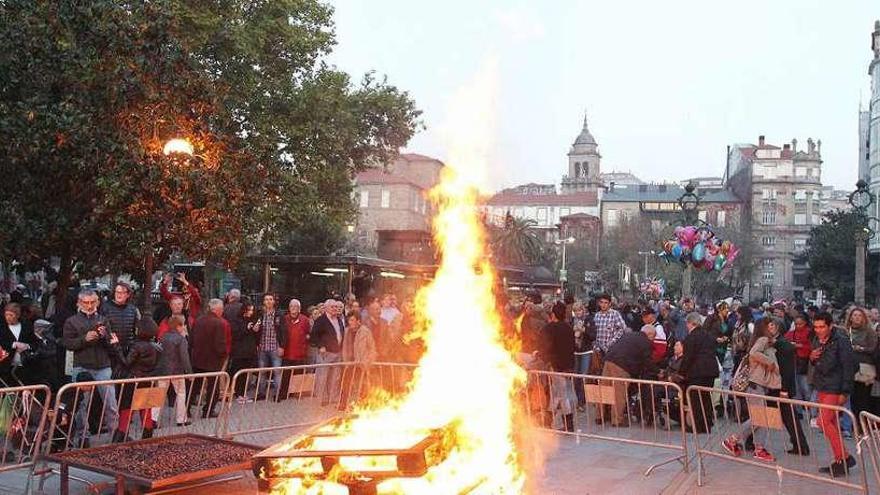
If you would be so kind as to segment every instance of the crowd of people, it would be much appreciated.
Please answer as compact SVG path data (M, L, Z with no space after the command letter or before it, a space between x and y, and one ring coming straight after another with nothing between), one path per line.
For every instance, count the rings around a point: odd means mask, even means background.
M508 305L504 320L510 323L524 368L609 377L617 399L607 412L610 426L625 426L631 421L626 388L614 382L632 378L675 382L685 391L689 386L718 387L764 397L785 397L848 408L857 417L863 410L880 415L880 382L876 379L880 357L880 313L876 309L803 306L782 301L751 306L733 298L698 307L693 299L619 303L606 293L585 301L545 301L538 294ZM133 289L119 281L105 299L89 288L76 293L76 309L65 313L61 304L51 317L43 318L40 306L18 301L6 302L0 335L0 378L6 386L46 384L55 392L65 383L227 371L231 376L243 369L334 363L416 362L421 350L403 337L415 321L411 303L399 304L392 293L360 302L353 297L332 299L306 308L295 298L283 301L271 292L252 302L233 289L222 298L203 301L200 289L182 274L167 274L160 283L161 305L150 315L143 315L131 301ZM843 477L856 461L846 450L844 438L852 437L855 426L848 415L837 415L832 409L781 408L782 421L791 439L791 455L809 455L803 422L822 430L835 456L824 471ZM721 447L735 457L750 452L755 460L774 463L776 456L757 440L759 429L738 413L745 405L700 392L689 398L693 421L671 417L696 433L710 432L717 417L736 416L743 428L723 440ZM96 388L104 404L103 423L113 427L113 440L125 440L133 413L139 413L146 437L151 435L157 419L149 410L131 411L132 392L101 384ZM574 430L574 412L587 410L583 380L551 379L547 406L561 428ZM238 381L232 393L237 402L288 398L290 373L268 372L256 386ZM351 398L344 391L352 382L370 376L366 365L343 377L334 371L316 374L315 395L344 409ZM203 389L212 390L209 400L200 401L202 417L216 417L219 389L209 377ZM185 400L174 403L176 424L185 426L192 420ZM185 380L175 379L169 385L179 397L188 393ZM179 291L170 290L176 277Z
M724 394L720 400L708 392L698 392L688 397L693 419L670 418L686 424L687 432L710 433L718 417L733 418L740 428L723 440L721 448L738 457L749 451L756 461L775 463L777 457L757 440L761 429L751 423L747 412L751 406L773 404L773 398L789 398L850 409L857 419L862 411L880 414L880 386L876 370L880 363L880 312L852 305L845 308L807 306L781 301L748 305L733 297L698 307L693 299L649 301L633 304L617 303L606 293L587 301L546 301L536 294L507 307L509 320L520 329L521 340L520 359L526 368L622 379L639 379L674 382L684 390L691 386L718 388L751 395ZM851 438L855 430L849 415L818 407L781 407L775 402L791 444L788 455L810 455L802 421L823 432L835 459L819 470L836 477L846 476L856 461L846 448L844 438ZM556 427L572 431L574 410L585 411L587 404L582 379L567 380L557 376L549 380L549 398L546 406L557 418ZM630 425L634 412L627 409L627 386L610 379L616 397L607 419L610 426L621 427Z
M46 384L54 394L64 383L166 376L227 371L231 376L243 369L343 362L370 363L378 361L414 362L419 350L403 340L404 329L412 326L412 306L398 303L395 295L387 294L362 302L350 297L344 301L337 297L304 309L300 301L291 297L282 308L278 296L269 292L253 302L233 288L223 298L204 301L198 285L187 280L185 274L166 274L158 286L162 301L150 315L144 315L132 301L132 288L123 282L116 283L106 297L86 287L75 293L75 309L65 312L61 304L53 314L44 319L41 306L20 300L5 303L0 338L0 378L3 386ZM144 429L141 437L150 438L157 421L158 410L131 410L135 388L101 384L94 387L102 403L100 422L111 430L113 441L126 441L132 416L138 414ZM210 397L199 399L201 418L217 417L220 391L214 377L205 377L204 383L190 384L183 379L169 380L173 401L177 426L191 424L187 395L205 389ZM272 373L256 383L237 382L233 395L241 403L263 400L285 400L288 396L289 373ZM325 405L340 398L340 380L351 379L336 373L319 373L317 387ZM86 410L80 403L76 421L87 425ZM88 444L89 428L80 428L81 444Z

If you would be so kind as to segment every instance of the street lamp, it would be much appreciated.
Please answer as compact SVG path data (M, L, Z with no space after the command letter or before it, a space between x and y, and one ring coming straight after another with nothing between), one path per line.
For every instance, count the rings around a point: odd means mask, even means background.
M644 280L648 280L648 258L649 256L653 256L657 254L655 251L651 250L652 251L639 251L638 254L644 256L645 256L644 271Z
M187 139L179 138L173 138L166 142L163 148L163 154L167 156L174 154L183 154L193 156L194 154L194 149L192 144Z
M561 267L559 275L560 284L560 288L564 290L564 285L567 280L567 272L565 268L566 252L566 245L574 243L576 239L573 237L569 237L565 239L558 239L553 242L557 245L562 245L562 256Z
M678 199L678 204L683 213L685 225L693 225L698 221L697 214L701 201L699 194L694 192L696 188L692 181L685 186L685 191ZM692 263L688 263L684 270L682 280L682 297L693 297L692 290Z
M876 222L876 218L867 216L868 209L875 201L875 195L868 190L866 181L860 179L856 184L856 190L849 195L848 201L854 209L861 227L856 230L854 242L856 250L855 264L854 298L857 305L863 305L865 301L865 262L867 242L876 235L870 224Z

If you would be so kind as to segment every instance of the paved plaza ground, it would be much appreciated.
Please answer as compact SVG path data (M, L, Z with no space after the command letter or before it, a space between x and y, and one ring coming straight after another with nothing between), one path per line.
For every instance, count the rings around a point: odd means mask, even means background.
M713 459L707 461L705 486L697 487L695 467L685 474L677 462L657 468L648 478L644 476L645 469L652 464L669 457L669 452L652 448L595 440L562 438L547 434L547 442L555 444L555 449L545 464L542 472L534 473L531 493L561 495L659 494L663 495L773 493L816 495L835 493L854 493L832 487L786 476L780 486L775 472ZM224 495L257 493L255 480L250 473L242 473L244 477L234 481L177 492L189 495ZM24 472L0 473L0 494L21 494L26 477ZM42 494L58 494L58 477L48 477ZM73 469L72 473L97 482L108 482L110 478L79 472ZM73 482L71 486L72 493L77 495L90 493L83 484ZM108 486L102 493L114 493ZM857 469L852 476L862 476Z

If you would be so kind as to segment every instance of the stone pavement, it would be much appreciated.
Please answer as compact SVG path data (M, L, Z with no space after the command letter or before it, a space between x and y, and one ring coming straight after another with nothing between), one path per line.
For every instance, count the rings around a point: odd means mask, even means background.
M786 476L780 486L775 472L715 459L706 460L705 486L697 487L694 462L690 473L684 473L677 462L657 468L648 478L643 473L651 464L672 457L672 451L605 441L562 438L542 433L538 440L549 453L542 470L533 474L528 493L546 495L642 495L655 494L670 495L723 494L740 495L744 493L762 494L775 493L806 495L821 495L833 493L850 493L834 487ZM177 492L188 495L214 495L257 494L256 483L251 473L244 473L244 479ZM0 473L0 494L21 494L26 480L26 472ZM47 479L43 494L58 494L58 477L53 475ZM82 476L93 481L109 481L109 478L72 470L72 474ZM76 495L90 493L83 484L72 482L71 491ZM852 475L861 476L860 467ZM109 487L101 493L113 493Z

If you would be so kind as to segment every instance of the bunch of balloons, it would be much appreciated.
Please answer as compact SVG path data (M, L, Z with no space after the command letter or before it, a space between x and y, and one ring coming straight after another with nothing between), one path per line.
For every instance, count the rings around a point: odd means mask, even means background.
M674 238L663 242L663 251L660 255L668 262L677 261L686 265L691 264L697 269L702 269L706 271L721 271L730 268L741 251L730 240L722 240L717 237L710 226L678 226L674 232Z
M653 278L641 282L639 288L640 292L645 298L652 299L660 299L664 294L666 289L665 284L665 280L657 278Z

